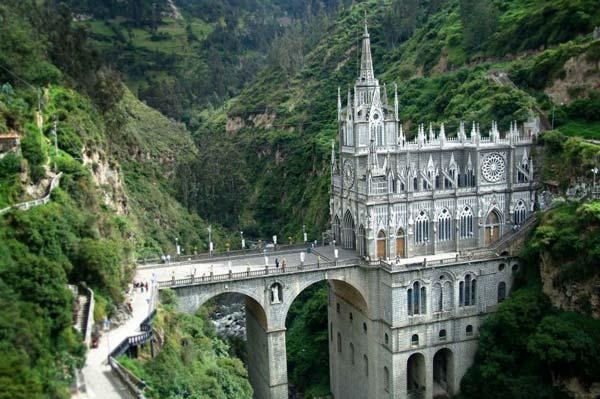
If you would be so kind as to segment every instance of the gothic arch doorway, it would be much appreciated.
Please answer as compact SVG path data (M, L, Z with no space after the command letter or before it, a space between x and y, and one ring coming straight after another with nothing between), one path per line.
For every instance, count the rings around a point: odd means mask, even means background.
M407 365L407 397L414 398L422 398L424 397L426 385L425 360L424 356L420 353L415 353L408 358Z
M499 238L501 233L500 231L501 219L500 215L496 209L494 209L488 213L485 224L484 233L484 245L488 246L494 242Z
M386 257L386 235L383 229L378 232L377 239L377 258L381 259L385 259Z
M404 231L401 227L397 232L396 237L396 256L402 258L406 257L405 256L405 235Z
M364 227L361 223L358 230L358 234L357 251L360 256L365 256L366 254L366 236Z
M436 352L433 359L433 395L434 399L450 398L454 392L454 388L452 385L454 374L453 354L451 350L445 348Z
M344 215L342 231L342 239L341 244L343 248L348 249L355 249L356 245L355 229L354 220L352 215L349 209Z

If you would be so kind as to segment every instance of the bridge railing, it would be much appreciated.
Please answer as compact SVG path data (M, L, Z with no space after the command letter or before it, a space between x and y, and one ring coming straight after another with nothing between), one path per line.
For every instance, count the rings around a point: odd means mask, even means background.
M408 263L398 263L391 261L380 260L379 265L384 269L390 271L394 271L411 268L419 268L432 267L450 264L454 264L458 262L463 261L472 260L472 258L467 256L456 256L458 257L444 259L430 260L425 259L423 260L416 260L412 262Z
M179 286L208 284L222 281L247 279L270 275L290 274L309 271L320 270L327 270L339 268L344 268L357 265L361 261L357 258L334 261L323 261L316 263L282 267L265 266L264 268L256 269L248 268L246 271L236 272L229 271L225 273L204 275L200 276L191 276L186 278L158 281L158 288L165 288Z
M269 256L298 252L296 251L309 248L310 244L297 244L289 245L278 245L274 248L262 248L227 251L223 252L214 252L210 254L207 252L191 255L179 255L172 257L168 263L171 265L183 265L195 263L199 261L231 259L232 260L246 257L249 255L261 255L265 253ZM136 261L137 265L143 267L148 267L164 265L166 263L162 259L157 257L158 258L143 258Z
M472 251L459 254L455 257L442 259L430 260L425 259L407 263L398 263L391 261L380 260L378 265L382 268L390 272L404 270L412 268L422 268L435 267L452 264L465 263L469 263L477 260L493 258L495 256L498 258L507 258L510 256L501 256L488 249L481 249L483 250Z
M154 285L152 291L150 303L150 310L148 315L140 322L140 333L126 338L109 353L108 358L108 363L113 371L135 397L139 399L146 399L143 393L146 383L125 367L116 360L117 357L126 353L132 348L150 342L152 355L154 357L154 351L152 343L154 338L154 334L152 328L152 321L156 315L156 300L158 287Z

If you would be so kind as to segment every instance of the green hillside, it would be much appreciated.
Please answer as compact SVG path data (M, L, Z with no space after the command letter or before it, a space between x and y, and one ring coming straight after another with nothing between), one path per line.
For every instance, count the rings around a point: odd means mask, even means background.
M0 209L46 195L52 177L61 172L59 186L52 191L49 203L24 211L13 209L0 215L0 345L3 356L0 360L0 398L68 398L75 370L84 366L85 347L80 336L73 328L73 297L67 285L84 281L95 291L95 316L99 320L109 316L122 301L125 290L133 275L135 257L174 253L174 238L178 236L186 251L203 250L206 223L177 203L169 182L176 161L192 157L196 153L189 133L183 124L170 120L141 103L123 85L115 72L94 58L85 34L70 23L71 15L49 4L8 0L0 5L0 134L19 137L21 144L4 140L0 162ZM225 237L223 230L215 226L214 237Z
M343 1L335 0L320 1L240 0L185 0L146 2L131 0L120 2L105 0L98 2L89 2L81 0L70 0L66 2L79 17L78 25L88 30L102 58L119 69L130 87L142 100L167 115L191 124L195 124L195 114L204 107L220 105L223 101L238 93L265 65L272 41L299 21L333 13Z

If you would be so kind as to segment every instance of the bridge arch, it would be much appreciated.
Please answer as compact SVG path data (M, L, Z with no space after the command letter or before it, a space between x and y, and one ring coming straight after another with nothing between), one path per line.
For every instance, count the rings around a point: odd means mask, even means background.
M301 293L311 286L322 281L328 281L331 288L335 290L336 294L340 296L352 304L358 309L367 315L368 310L367 299L363 288L358 284L344 280L333 278L329 278L325 277L311 280L298 285L291 294L289 298L286 298L282 314L284 323L290 308L292 304Z
M198 311L200 307L210 300L229 295L239 295L245 298L246 313L250 312L264 330L268 328L268 320L266 308L263 302L264 296L258 292L238 286L234 287L228 287L224 290L215 290L209 289L199 292L190 288L193 292L191 296L186 295L186 288L182 288L178 289L179 303L179 310L188 313L194 313Z

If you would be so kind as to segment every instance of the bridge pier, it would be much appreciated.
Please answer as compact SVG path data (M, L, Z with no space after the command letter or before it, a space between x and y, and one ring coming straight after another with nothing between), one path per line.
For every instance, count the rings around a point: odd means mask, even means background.
M287 399L288 395L287 365L286 350L285 329L270 329L266 322L252 305L251 301L246 300L246 327L248 351L248 368L249 378L254 390L254 399Z

